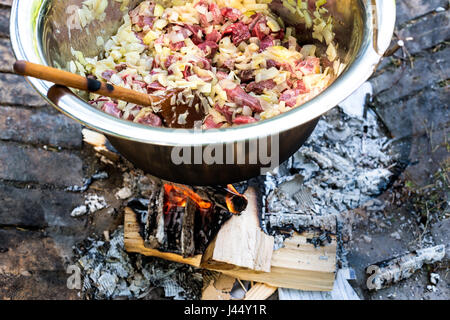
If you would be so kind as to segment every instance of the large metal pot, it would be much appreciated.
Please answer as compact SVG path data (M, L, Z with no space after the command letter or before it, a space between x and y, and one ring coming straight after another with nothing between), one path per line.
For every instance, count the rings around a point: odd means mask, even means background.
M300 147L313 131L319 117L345 99L370 77L390 43L395 23L395 0L328 0L326 6L337 22L335 26L336 39L339 44L341 61L347 64L345 71L320 95L298 108L269 120L250 125L218 130L200 131L149 127L115 118L92 107L81 98L65 88L53 87L51 83L32 78L27 79L35 89L57 109L86 126L104 133L119 152L137 166L158 177L175 182L197 185L225 184L244 180L262 173L262 168L275 166L284 161ZM120 10L121 3L114 0L109 0L105 18L102 22L95 20L79 31L74 24L74 11L84 0L14 0L11 14L11 41L17 59L53 66L65 66L67 62L74 59L70 48L83 52L85 56L95 56L102 50L96 45L98 35L106 39L115 33L125 12ZM280 0L274 0L271 5L288 25L303 28L288 11L284 10ZM222 147L223 157L219 153L211 153L212 147ZM254 146L259 144L262 154L272 157L259 157ZM130 0L129 7L133 7L140 1ZM191 151L191 162L187 159Z

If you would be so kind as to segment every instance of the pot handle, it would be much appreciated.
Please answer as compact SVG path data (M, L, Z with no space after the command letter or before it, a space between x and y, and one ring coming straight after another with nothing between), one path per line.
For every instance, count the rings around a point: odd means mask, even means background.
M65 96L70 95L75 96L75 95L70 89L65 86L55 84L51 87L50 88L47 93L47 98L61 111L59 108L58 104L61 99Z
M372 9L373 15L373 28L374 32L373 41L374 41L373 45L376 52L382 57L390 45L395 26L396 16L396 5L395 0L371 0Z

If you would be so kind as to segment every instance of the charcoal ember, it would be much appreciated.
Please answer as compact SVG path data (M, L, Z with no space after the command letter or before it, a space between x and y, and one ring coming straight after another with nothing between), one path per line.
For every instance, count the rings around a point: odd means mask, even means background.
M323 246L332 242L331 233L326 231L324 232L318 236L314 236L313 238L307 239L307 242L313 244L315 248L316 247Z

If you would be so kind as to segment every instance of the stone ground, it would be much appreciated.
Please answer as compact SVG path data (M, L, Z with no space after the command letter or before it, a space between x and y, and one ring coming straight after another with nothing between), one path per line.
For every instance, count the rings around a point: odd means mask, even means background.
M77 291L67 289L66 282L68 276L65 271L72 255L72 246L90 235L114 230L122 220L121 203L113 196L122 185L122 175L118 170L98 161L90 147L83 144L80 125L60 114L41 99L23 78L12 73L13 56L10 47L8 29L11 0L0 0L0 248L0 299L78 299ZM346 242L350 266L356 270L358 278L353 284L360 296L369 299L450 299L448 261L434 266L428 266L409 279L389 288L373 293L366 290L364 268L371 264L428 244L450 243L449 213L441 210L448 189L449 151L449 58L449 0L398 0L396 39L404 40L406 47L390 58L385 59L372 79L375 93L373 105L395 142L393 147L398 147L408 161L394 185L379 198L390 203L381 216L373 217L369 215L354 227L353 240ZM93 193L106 197L108 207L93 214L75 219L70 216L71 210L84 202L85 194ZM106 171L110 178L94 182L86 193L75 193L66 191L67 186L82 185L84 179L99 171ZM431 271L439 273L441 277L436 292L427 291ZM390 234L399 231L400 239L396 239Z

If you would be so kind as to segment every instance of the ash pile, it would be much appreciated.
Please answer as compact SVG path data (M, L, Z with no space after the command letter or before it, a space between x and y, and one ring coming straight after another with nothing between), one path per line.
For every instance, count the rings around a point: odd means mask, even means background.
M371 90L370 84L366 83L359 91L322 117L310 138L291 158L265 177L264 182L265 197L264 201L263 224L266 231L275 236L283 232L295 230L300 232L307 229L316 229L328 232L336 233L340 222L347 236L351 236L351 223L348 211L361 207L370 206L370 210L380 211L384 210L384 204L374 198L386 190L399 171L400 161L400 154L394 152L391 146L392 140L386 134L375 112L366 106L366 99Z
M123 228L119 227L111 236L109 241L90 238L76 248L76 254L79 258L78 263L83 272L82 294L87 299L142 299L161 298L161 293L152 292L157 288L162 288L164 297L177 300L196 299L200 297L203 283L200 271L188 266L137 254L127 253L124 248L124 239Z

